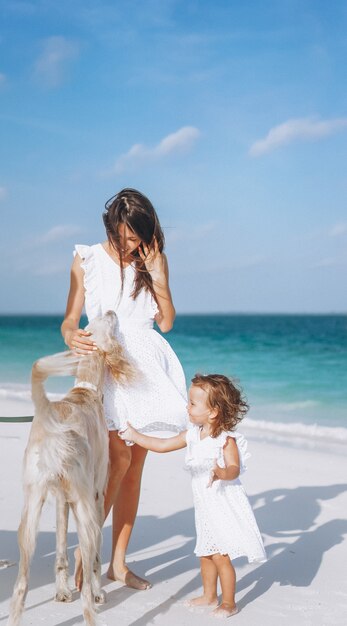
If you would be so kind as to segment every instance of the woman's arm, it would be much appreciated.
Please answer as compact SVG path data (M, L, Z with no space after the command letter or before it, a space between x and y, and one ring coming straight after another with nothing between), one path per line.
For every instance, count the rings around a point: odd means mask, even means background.
M90 338L91 333L78 328L85 300L84 285L84 272L81 266L82 258L76 254L71 269L70 287L64 320L61 326L61 332L66 345L71 349L77 349L79 354L87 354L94 349L95 345Z
M240 472L240 461L238 449L236 442L236 440L232 437L229 436L223 449L223 453L226 468L221 468L216 462L213 468L211 476L211 483L218 479L225 480L234 480L239 476Z
M135 443L146 449L151 451L163 453L178 450L186 447L186 431L181 432L176 436L162 439L157 437L148 436L140 433L128 423L127 429L123 431L119 431L119 435L122 440L130 441Z
M169 274L167 258L165 254L160 253L157 242L155 239L153 250L143 244L143 252L139 247L139 252L142 259L145 263L147 270L151 276L154 289L158 305L159 311L155 318L157 324L162 332L168 332L172 327L176 315L169 286Z

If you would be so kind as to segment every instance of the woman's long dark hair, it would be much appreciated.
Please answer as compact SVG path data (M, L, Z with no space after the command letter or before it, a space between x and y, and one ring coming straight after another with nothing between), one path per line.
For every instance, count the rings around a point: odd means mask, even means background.
M129 227L142 242L148 246L150 250L154 248L154 240L157 240L159 251L163 251L165 240L156 212L152 204L148 198L137 190L130 188L125 188L107 201L105 205L105 211L103 214L103 219L109 244L117 253L120 263L122 282L122 287L124 282L124 271L122 247L119 232L119 225L124 224ZM156 301L156 296L153 287L152 279L144 264L137 249L130 254L135 264L135 273L134 288L132 294L134 300L142 289L148 289Z

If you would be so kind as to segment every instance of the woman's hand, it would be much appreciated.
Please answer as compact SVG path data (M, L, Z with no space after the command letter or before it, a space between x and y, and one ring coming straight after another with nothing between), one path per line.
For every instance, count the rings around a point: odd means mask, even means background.
M67 346L78 354L89 354L93 351L98 349L96 345L90 338L91 336L91 332L80 329L71 330L67 329L65 333L64 339Z
M159 250L158 242L154 236L153 242L154 242L153 248L142 242L138 248L139 255L143 262L147 270L151 276L153 281L161 282L162 283L166 283L165 262L165 257Z
M135 442L136 436L137 433L138 435L138 431L134 428L132 426L128 421L126 429L118 431L118 435L122 440L131 442Z

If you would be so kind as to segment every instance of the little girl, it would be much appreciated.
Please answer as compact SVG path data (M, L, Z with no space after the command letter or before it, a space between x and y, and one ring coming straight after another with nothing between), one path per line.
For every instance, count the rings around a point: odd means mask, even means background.
M234 430L249 408L230 379L222 375L197 375L193 378L189 393L188 412L192 427L174 437L160 439L141 434L129 424L126 430L119 433L120 438L134 442L148 450L159 452L167 452L187 447L186 464L191 473L195 512L197 539L195 554L200 557L203 595L189 601L189 607L203 606L211 607L216 617L230 617L238 612L235 602L235 591L236 575L231 559L247 555L249 562L262 562L267 560L261 536L252 510L242 485L238 477L246 468L245 464L247 444L245 438ZM217 582L219 578L222 592L222 602L218 607L217 590Z

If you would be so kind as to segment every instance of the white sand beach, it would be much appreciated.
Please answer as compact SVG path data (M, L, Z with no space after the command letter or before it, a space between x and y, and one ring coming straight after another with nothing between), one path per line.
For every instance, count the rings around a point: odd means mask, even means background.
M347 622L347 472L346 445L273 436L270 431L260 436L255 428L246 428L239 428L248 438L251 455L243 480L265 542L269 560L264 564L252 566L242 559L236 560L238 615L230 618L235 626L278 626L312 626L345 626ZM137 573L149 577L154 587L146 592L137 592L106 579L105 574L110 547L110 518L105 525L103 535L103 585L108 595L108 601L99 612L101 624L124 626L166 625L205 626L216 621L208 612L194 613L183 607L184 600L200 592L199 564L194 555L194 519L189 475L183 468L184 451L164 455L149 454L145 469L139 512L129 552L129 564ZM21 464L30 424L0 424L0 622L6 624L9 600L17 573L18 553L16 535L22 505ZM36 552L33 560L23 625L46 623L50 626L70 626L83 623L79 593L71 604L54 603L55 509L52 500L44 508ZM28 402L0 402L0 415L30 414L32 409ZM71 519L68 542L72 573L76 533Z

